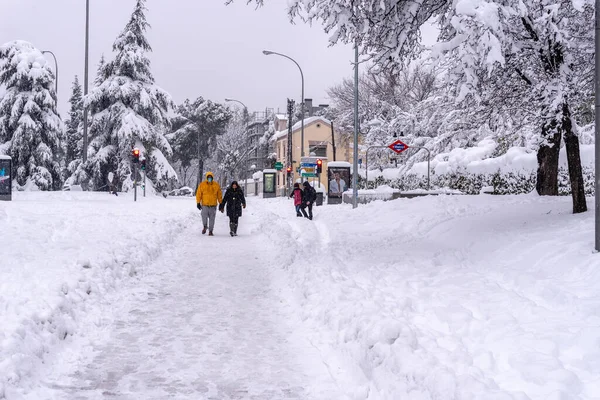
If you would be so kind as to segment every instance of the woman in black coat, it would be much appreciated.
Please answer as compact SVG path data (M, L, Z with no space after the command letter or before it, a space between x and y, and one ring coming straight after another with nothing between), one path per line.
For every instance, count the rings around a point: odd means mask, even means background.
M238 219L242 214L242 209L246 207L245 197L243 191L238 185L237 181L233 181L229 188L226 191L222 201L219 207L220 212L224 212L226 207L227 215L230 220L230 236L237 236Z

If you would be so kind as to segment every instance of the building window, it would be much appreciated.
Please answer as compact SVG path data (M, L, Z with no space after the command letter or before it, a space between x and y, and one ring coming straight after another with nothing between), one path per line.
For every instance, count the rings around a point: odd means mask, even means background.
M323 157L323 158L327 157L327 142L319 141L309 141L309 155L313 153L317 157Z

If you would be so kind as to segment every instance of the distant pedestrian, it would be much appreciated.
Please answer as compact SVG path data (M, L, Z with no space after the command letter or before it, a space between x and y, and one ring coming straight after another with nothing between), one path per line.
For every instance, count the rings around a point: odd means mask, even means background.
M222 194L220 186L218 182L214 181L214 176L212 172L206 172L206 180L200 183L196 191L196 196L197 208L201 211L203 226L202 234L205 234L208 229L209 232L209 236L214 236L213 231L215 223L217 207L222 201Z
M313 220L313 213L312 211L313 205L316 200L317 195L315 190L308 181L305 181L303 185L304 186L302 199L303 213L309 220ZM308 208L308 215L306 215L305 208Z
M289 197L294 199L294 204L296 212L297 217L302 217L304 214L304 217L308 218L308 216L305 211L302 205L302 201L303 193L301 188L300 187L299 183L295 183L294 188L292 192Z
M230 236L237 236L238 221L242 214L242 209L247 208L243 191L239 186L237 182L233 181L230 186L226 191L219 209L222 213L226 209L230 222Z

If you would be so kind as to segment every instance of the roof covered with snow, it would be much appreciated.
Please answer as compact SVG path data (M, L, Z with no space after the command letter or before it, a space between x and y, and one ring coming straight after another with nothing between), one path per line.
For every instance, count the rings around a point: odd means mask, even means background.
M309 125L317 122L321 122L328 125L331 125L331 121L327 119L320 116L315 116L304 119L305 129ZM281 138L286 136L288 133L288 129L276 132L270 140L275 141ZM293 125L292 130L294 132L300 130L302 125L300 119L297 123Z
M327 167L344 167L351 168L352 166L353 165L349 162L343 161L332 161L327 163Z

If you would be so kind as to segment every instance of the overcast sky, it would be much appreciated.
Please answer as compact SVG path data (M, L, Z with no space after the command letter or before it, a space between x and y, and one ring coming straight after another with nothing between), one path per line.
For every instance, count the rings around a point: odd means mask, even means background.
M326 88L352 74L352 48L340 45L328 47L328 37L319 26L311 27L300 22L295 25L289 23L285 8L286 1L274 0L261 9L246 5L246 0L239 0L226 7L223 0L148 0L148 21L152 26L147 35L154 51L151 55L152 69L157 84L169 92L177 103L200 96L221 102L227 97L239 99L253 111L270 107L284 109L288 96L299 101L301 89L300 75L296 66L290 61L278 56L263 56L262 50L267 49L287 54L301 64L305 77L305 97L312 98L316 104L327 103ZM59 66L59 108L63 117L68 109L67 101L71 92L70 88L75 74L83 81L84 61L85 0L0 0L0 44L17 39L28 41L41 50L51 50L57 55ZM93 80L98 62L102 53L109 59L113 57L112 44L130 16L136 0L90 0L90 86Z

